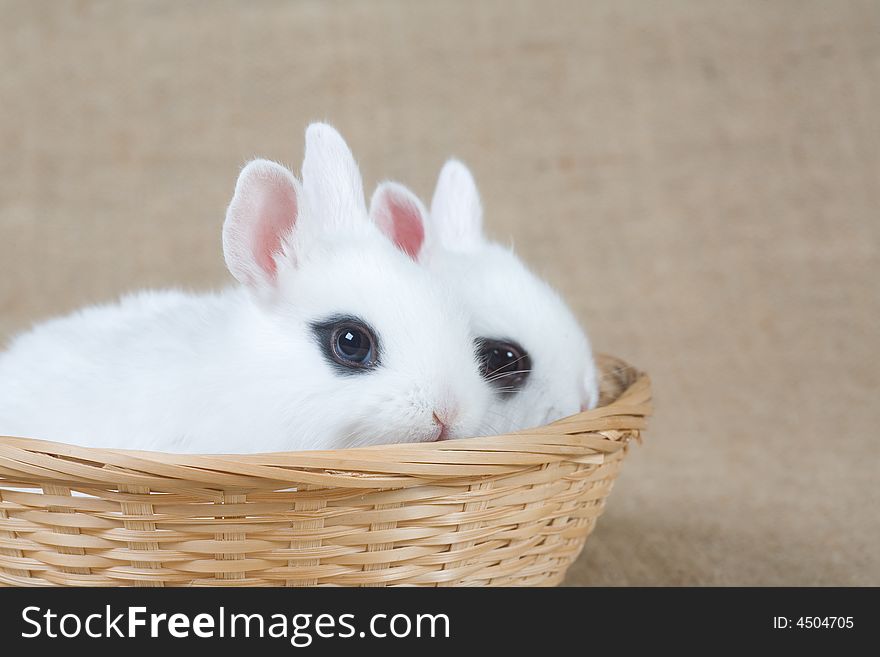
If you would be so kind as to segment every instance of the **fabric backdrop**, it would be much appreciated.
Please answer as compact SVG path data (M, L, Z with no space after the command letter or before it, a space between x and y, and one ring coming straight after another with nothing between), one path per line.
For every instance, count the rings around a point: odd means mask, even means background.
M299 168L305 124L326 118L342 131L362 165L368 192L382 178L400 179L427 199L444 158L454 154L470 164L481 187L490 234L514 242L520 254L565 294L600 350L626 358L653 375L657 410L642 447L635 447L595 532L568 577L568 584L712 585L789 584L880 585L880 435L880 293L880 110L880 3L813 0L720 2L447 1L443 2L1 2L0 11L0 336L8 336L37 320L144 286L216 287L227 282L218 233L239 167L252 155L273 158Z

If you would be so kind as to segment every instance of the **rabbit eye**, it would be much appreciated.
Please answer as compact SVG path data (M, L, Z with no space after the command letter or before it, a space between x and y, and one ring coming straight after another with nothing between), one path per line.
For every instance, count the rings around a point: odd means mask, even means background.
M341 371L347 373L372 369L378 365L378 343L374 331L365 323L355 318L334 318L326 322L313 325L317 341L323 352L326 359Z
M528 353L518 344L511 341L481 338L476 341L477 350L481 373L484 379L503 394L512 394L520 390L525 384L531 371L531 362Z
M335 356L342 362L360 365L368 364L372 360L373 346L372 335L362 327L352 326L346 326L335 329L334 334L333 347Z

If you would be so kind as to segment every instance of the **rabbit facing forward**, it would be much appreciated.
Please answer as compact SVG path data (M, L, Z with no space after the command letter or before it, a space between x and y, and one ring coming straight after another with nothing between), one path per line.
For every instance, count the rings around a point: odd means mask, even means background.
M251 161L240 173L223 227L223 250L228 269L239 284L218 293L144 292L43 323L16 338L0 357L0 435L31 437L90 446L182 452L231 453L333 448L396 442L420 442L485 434L495 428L487 413L493 395L482 374L466 314L453 295L413 258L422 250L424 216L374 223L367 212L359 170L344 140L330 125L308 126L301 184L286 167L264 160Z
M526 267L512 250L487 240L482 233L482 206L474 179L465 164L451 159L442 168L434 193L427 225L422 222L427 213L419 198L396 181L379 184L371 199L371 214L378 225L383 226L402 250L412 254L464 303L478 350L482 375L492 389L493 398L487 411L485 426L492 433L500 434L535 427L596 406L599 396L597 370L588 338L559 294Z

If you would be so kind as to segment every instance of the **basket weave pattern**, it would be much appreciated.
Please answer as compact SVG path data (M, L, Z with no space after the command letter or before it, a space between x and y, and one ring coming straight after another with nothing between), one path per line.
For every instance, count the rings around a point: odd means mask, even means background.
M86 448L28 439L0 437L0 584L32 586L60 585L137 586L237 585L302 586L327 585L387 586L392 585L464 586L551 585L559 583L597 521L632 438L638 438L651 407L649 378L613 361L621 394L611 403L539 428L504 436L341 450L247 455L188 455Z

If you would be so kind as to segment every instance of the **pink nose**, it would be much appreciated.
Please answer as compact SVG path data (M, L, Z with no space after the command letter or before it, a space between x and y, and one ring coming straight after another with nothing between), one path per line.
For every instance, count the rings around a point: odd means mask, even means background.
M434 441L438 441L446 439L449 433L449 429L448 424L449 424L448 415L444 415L443 420L436 410L433 413L433 419L439 430L438 434L434 439Z

